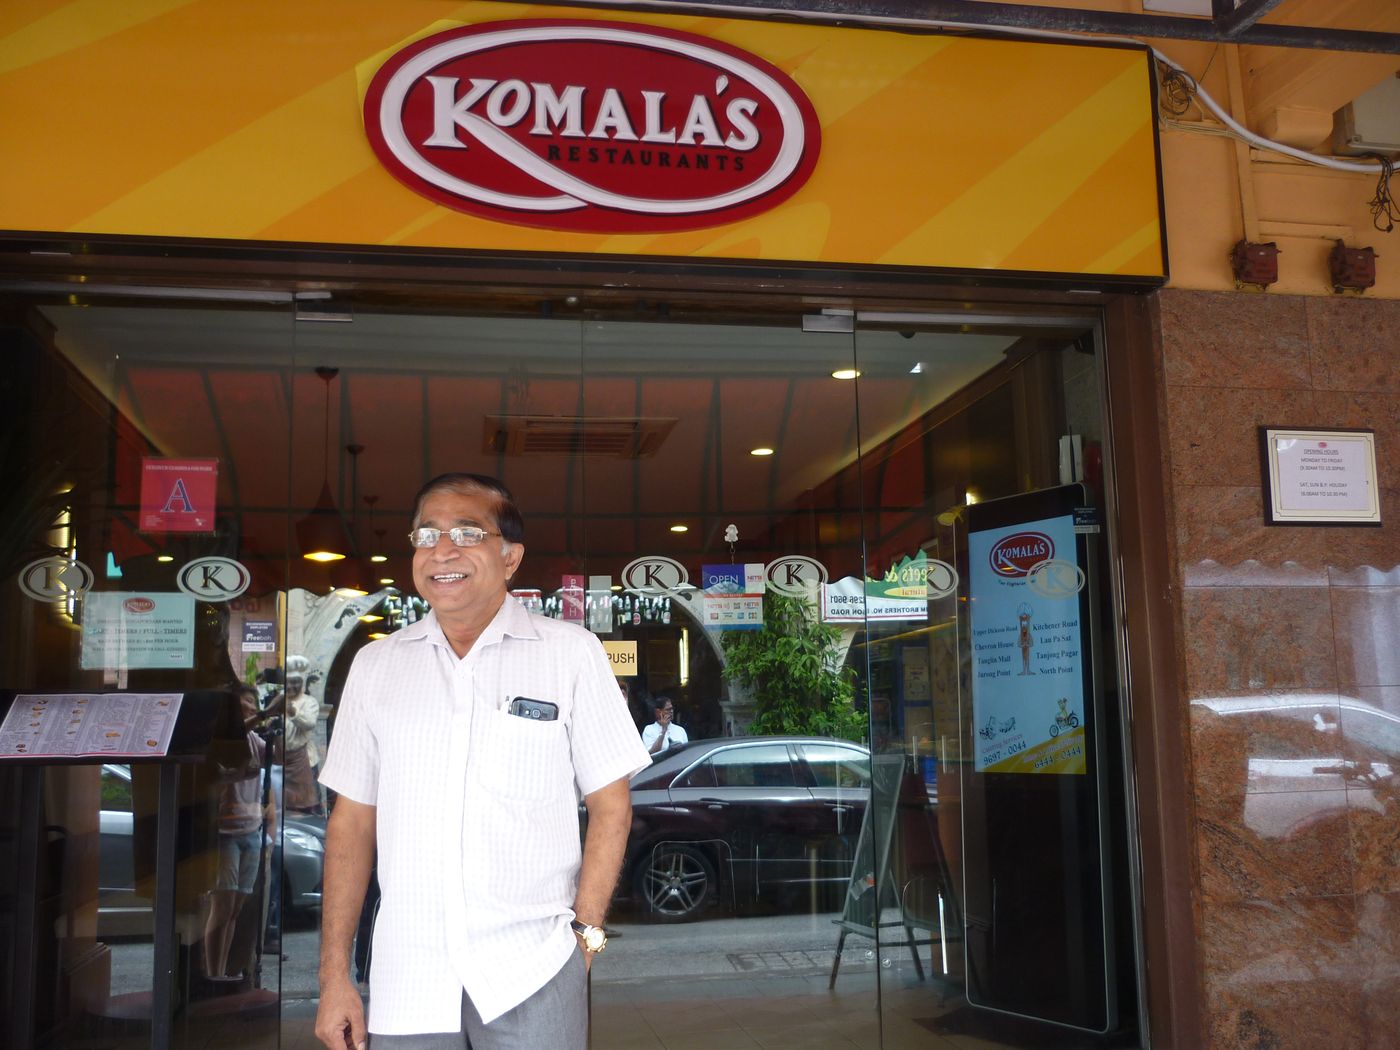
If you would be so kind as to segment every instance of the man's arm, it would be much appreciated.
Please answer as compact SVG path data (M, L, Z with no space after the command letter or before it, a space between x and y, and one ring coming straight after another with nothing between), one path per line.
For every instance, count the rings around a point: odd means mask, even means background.
M631 799L628 778L622 777L585 796L588 818L579 883L574 908L578 920L588 925L603 926L621 867L631 823ZM584 952L586 963L591 963L591 954Z
M653 754L660 750L665 743L667 736L667 729L659 729L654 722L652 725L647 726L643 733L643 744L648 743L647 736L653 736L647 751Z
M314 1034L331 1050L360 1049L366 1044L366 1031L362 1000L349 974L349 958L373 863L376 839L376 808L338 795L327 826L324 861L320 969L320 1002Z

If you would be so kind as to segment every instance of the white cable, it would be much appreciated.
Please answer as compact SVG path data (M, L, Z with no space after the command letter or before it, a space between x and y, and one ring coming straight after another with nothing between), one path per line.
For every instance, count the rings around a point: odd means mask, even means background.
M1342 171L1378 174L1384 169L1378 162L1352 161L1319 155L1268 139L1251 131L1231 117L1192 76L1196 88L1195 95L1236 135L1258 148L1283 154L1307 163ZM1001 35L1073 42L1083 42L1085 34L1064 31L978 25L954 22L875 17L825 12L801 12L804 18L823 21L859 22L877 26L901 25L911 28L939 28L960 31L973 30ZM705 12L718 11L739 16L750 16L765 9L737 5L705 4ZM1093 35L1095 42L1112 42L1143 46L1143 41L1137 38L1113 35ZM1186 69L1158 49L1147 45L1155 58L1178 72L1191 76ZM640 7L671 6L664 0L620 0L624 5ZM790 15L795 12L769 9L768 13Z
M1376 162L1348 161L1333 157L1318 155L1268 139L1251 131L1233 119L1193 77L1191 82L1196 84L1195 95L1236 135L1259 148L1284 154L1308 163L1343 171L1369 173L1380 173L1383 166ZM1180 65L1153 47L1151 52L1159 61L1189 77L1189 73Z

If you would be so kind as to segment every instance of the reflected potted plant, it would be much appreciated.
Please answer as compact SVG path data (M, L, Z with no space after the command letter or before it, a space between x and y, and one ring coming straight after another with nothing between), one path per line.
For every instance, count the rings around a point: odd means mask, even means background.
M817 619L813 605L803 598L768 592L763 599L764 625L759 631L726 631L721 644L725 655L725 674L733 693L744 695L753 705L754 715L748 729L750 734L809 735L861 741L865 737L866 718L855 706L855 688L851 671L841 666L840 630Z

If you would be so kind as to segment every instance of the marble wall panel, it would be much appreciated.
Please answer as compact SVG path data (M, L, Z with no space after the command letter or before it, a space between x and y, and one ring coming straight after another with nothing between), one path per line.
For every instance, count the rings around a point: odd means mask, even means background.
M1181 643L1190 710L1191 769L1201 910L1200 937L1210 1047L1400 1050L1400 351L1400 302L1337 297L1308 298L1167 290L1160 295L1161 357L1170 522L1181 592ZM1377 436L1382 528L1267 527L1256 428L1266 423L1371 428Z
M1355 891L1359 893L1400 893L1400 686L1354 689L1354 696L1343 696L1340 713L1348 778L1347 787ZM1396 984L1397 998L1400 998L1400 984Z
M1346 897L1302 898L1279 902L1226 902L1205 904L1202 909L1202 952L1207 975L1208 1024L1211 1050L1313 1050L1324 1044L1328 1050L1370 1050L1366 1009L1361 992L1366 977L1359 951L1353 898Z
M1289 526L1266 526L1261 493L1257 483L1251 486L1183 486L1176 488L1176 528L1179 558L1184 570L1207 561L1232 570L1239 586L1267 585L1277 575L1267 571L1282 566L1300 566L1315 570L1313 583L1326 584L1323 574L1334 552L1330 530L1306 529ZM1306 575L1290 571L1288 584L1304 583Z
M1383 391L1400 394L1400 356L1395 352L1400 343L1400 302L1347 297L1330 297L1301 300L1305 304L1307 336L1314 388L1320 390ZM1286 311L1290 326L1293 313Z
M1341 773L1342 743L1339 720L1340 697L1329 694L1283 693L1214 698L1191 703L1191 734L1202 897L1207 900L1278 900L1291 897L1350 893L1354 886L1346 777Z
M1364 428L1375 431L1377 450L1377 473L1381 489L1400 489L1400 393L1379 391L1320 391L1312 393L1314 408L1312 418L1318 427ZM1395 350L1386 356L1398 356Z
M1331 592L1332 617L1337 661L1338 680L1344 686L1381 686L1400 685L1400 587L1338 587Z
M1191 699L1255 690L1295 689L1316 692L1336 691L1336 664L1332 636L1329 591L1326 587L1188 588L1182 595L1187 686Z
M1258 430L1259 425L1308 425L1314 418L1312 391L1295 389L1225 389L1183 386L1171 388L1166 408L1174 482L1179 485L1240 485L1258 488L1261 476L1261 460Z
M1312 377L1308 343L1308 320L1302 299L1177 291L1161 296L1164 379L1169 386L1276 389L1285 388L1312 389Z
M1358 950L1363 966L1362 1000L1367 1046L1376 1050L1400 1050L1400 893L1365 893L1357 898L1354 911L1358 938Z

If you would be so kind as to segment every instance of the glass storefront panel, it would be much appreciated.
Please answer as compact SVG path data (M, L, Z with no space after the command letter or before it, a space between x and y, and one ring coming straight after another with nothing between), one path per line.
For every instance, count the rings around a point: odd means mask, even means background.
M7 333L16 491L34 490L36 525L19 539L11 581L41 535L94 570L92 598L43 601L7 583L2 686L21 692L255 690L280 810L253 901L239 910L229 963L207 958L217 905L217 800L236 765L224 752L182 770L177 911L177 1030L191 1036L263 1016L268 1027L240 1028L268 1047L308 1039L315 1008L324 813L334 802L310 778L334 733L336 704L357 651L428 612L413 590L406 533L413 493L445 470L498 475L514 492L526 519L526 556L511 589L534 613L577 619L613 653L621 693L641 734L660 708L669 728L650 768L633 780L634 827L608 928L618 937L592 973L593 1046L735 1045L805 1032L852 1046L939 1045L940 1036L972 1034L992 1045L1029 1046L1042 1030L1018 1015L1073 1022L1135 1011L1097 359L1091 331L1019 320L954 327L916 316L854 322L770 306L742 314L664 302L585 310L527 296L430 306L400 301L30 303ZM38 926L51 975L109 965L112 981L85 976L37 997L50 1046L90 1036L147 1039L154 959L150 931L109 935L82 915L101 888L150 911L155 766L72 767L47 774L44 824L97 826L105 859L95 866L84 834L34 861L62 913ZM1007 656L1059 690L1049 696L975 685L989 605L974 545L1016 524L1020 532L1055 514L1018 518L1005 501L1084 484L1066 559L1087 586L1081 624L1052 628L1034 607L1064 594L1028 598L1031 645L1023 651L1013 603ZM161 653L188 638L189 662L146 668L132 658L128 621L108 618L128 649L84 660L104 594L181 598L177 575L197 559L225 558L247 569L249 587L232 600L192 598ZM218 486L213 531L142 529L142 459L216 460ZM980 729L1055 747L1082 738L1084 772L997 774ZM1025 953L1026 914L1057 916L1061 956ZM108 827L128 827L134 875L107 880ZM378 887L371 887L355 952L356 978L367 978ZM1038 660L1077 645L1080 693L1066 672L1040 674ZM6 820L22 811L28 781L5 769ZM1020 834L1007 815L1019 806L1060 823ZM1102 980L1062 986L1051 977L1096 963ZM222 747L248 743L226 710ZM1006 993L1026 986L1068 1013Z
M882 319L857 331L866 541L872 593L927 592L904 609L894 597L869 597L868 619L852 646L870 704L876 783L872 804L883 835L871 915L878 915L883 961L881 998L887 1031L911 1024L935 1035L977 1037L995 1045L1020 1046L1114 1033L1115 1045L1132 1045L1137 1024L1135 955L1124 821L1126 790L1109 567L1102 424L1095 339L1089 328L987 325L981 333L911 316ZM936 389L939 360L967 367L953 388ZM890 413L892 388L902 388L920 403L913 412ZM935 999L924 979L931 975L943 998Z
M584 321L585 415L592 419L633 419L665 438L639 456L586 459L587 572L602 587L618 586L625 611L620 629L606 636L636 647L636 672L623 678L638 723L645 728L669 706L689 743L659 748L652 767L633 780L633 826L610 927L621 934L618 953L595 967L592 980L594 1045L660 1046L685 1039L743 1046L817 1020L803 1013L831 1007L826 989L841 900L846 893L869 790L868 736L851 675L842 667L844 633L814 615L821 580L859 575L862 566L858 487L832 489L829 482L858 459L854 388L846 376L853 365L851 335L806 333L797 314L749 318L747 323L695 324L666 314L642 321L595 318ZM840 991L850 1013L842 1018L844 1031L871 1044L879 1038L870 972ZM668 589L648 587L646 568L664 571L667 558L683 566L689 579ZM664 602L670 618L625 622L632 601Z
M281 775L279 721L261 712L277 693L288 521L289 380L294 330L290 306L247 302L74 299L10 301L3 329L6 512L0 682L27 715L16 748L61 757L0 768L0 813L6 824L3 1009L9 1046L150 1046L152 1026L173 1015L169 1035L175 1045L192 1045L236 1019L248 1047L276 1047L281 963L275 950L282 915L319 895L319 832L297 831L295 816L274 806ZM128 756L154 750L173 697L181 711L168 752L179 762ZM286 876L311 868L303 899L277 898Z

